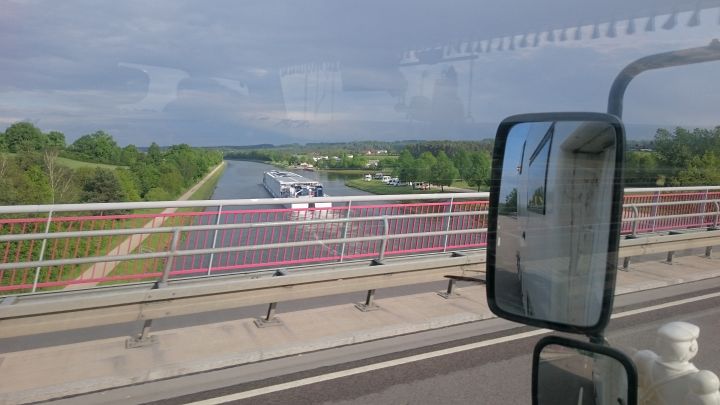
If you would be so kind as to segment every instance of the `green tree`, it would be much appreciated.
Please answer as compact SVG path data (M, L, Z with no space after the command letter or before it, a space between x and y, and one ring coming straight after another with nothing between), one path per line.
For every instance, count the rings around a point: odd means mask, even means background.
M132 166L138 162L143 159L143 155L137 148L135 145L130 144L123 148L122 148L120 156L120 164L127 166Z
M52 149L58 150L62 150L66 148L66 141L65 136L62 132L56 131L50 131L46 136L47 140L46 147Z
M89 177L85 178L82 184L81 202L88 203L117 202L126 201L127 197L123 191L122 185L113 171L103 168L97 167Z
M470 158L471 162L470 170L465 181L471 186L476 187L479 192L481 187L489 185L489 181L491 166L491 159L489 153L485 151L480 151L471 154Z
M131 170L124 168L115 168L115 174L120 184L123 193L126 197L126 201L141 201L140 192L139 180L136 176Z
M418 180L418 175L417 168L414 157L412 155L409 150L405 149L400 154L397 160L396 172L396 176L403 182L414 182Z
M435 163L432 167L431 176L431 182L441 186L441 191L444 191L444 186L450 186L453 182L453 181L459 177L459 173L457 169L444 151L439 151Z
M79 138L71 145L70 150L79 156L94 162L113 164L121 164L120 160L121 150L111 135L108 134L103 131L98 131L92 134L85 135Z
M417 173L417 180L422 181L428 182L432 182L433 175L432 170L436 163L436 159L431 152L423 152L416 161Z
M454 165L458 170L460 178L467 182L469 178L472 171L472 161L470 157L470 153L464 149L460 149L454 156L453 161Z
M659 178L658 164L657 159L655 154L651 152L631 151L626 153L624 174L626 186L631 187L652 187L659 186L658 182Z
M712 152L707 152L702 157L698 156L693 157L687 164L677 175L670 184L674 186L709 186L720 185L720 157Z
M158 165L162 162L163 158L163 155L160 147L154 142L152 142L148 149L147 153L147 157L151 163Z
M37 127L31 123L27 122L19 122L13 124L5 130L4 139L4 144L8 151L12 153L16 153L22 151L39 151L45 147L47 139Z

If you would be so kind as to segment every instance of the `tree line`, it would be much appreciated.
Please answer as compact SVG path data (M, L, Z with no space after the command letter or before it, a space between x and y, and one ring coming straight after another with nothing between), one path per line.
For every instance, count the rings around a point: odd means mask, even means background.
M626 153L625 172L625 182L628 187L688 186L720 185L720 125L712 129L705 129L697 128L693 130L678 127L671 131L664 129L659 129L651 143L647 144L645 150L630 151Z
M434 154L428 150L422 152L417 156L412 155L411 148L407 148L400 153L394 173L402 182L425 182L441 186L441 189L452 184L455 180L462 180L479 191L489 185L489 181L491 165L491 154L485 150L472 151L468 152L464 149L457 149L451 157L443 150L439 150Z
M0 132L0 190L0 205L30 204L78 203L169 200L176 198L185 189L194 184L207 173L209 169L222 161L222 154L218 151L196 148L183 144L162 148L154 142L144 153L132 144L121 148L111 135L101 131L82 136L70 144L66 144L65 135L57 131L43 132L30 122L18 122L9 126L4 132ZM107 165L94 167L80 164L72 164L62 158Z

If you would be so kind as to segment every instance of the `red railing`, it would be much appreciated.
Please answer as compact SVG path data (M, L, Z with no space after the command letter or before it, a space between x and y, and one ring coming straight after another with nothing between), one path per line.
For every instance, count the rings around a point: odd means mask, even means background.
M186 277L236 271L248 271L373 258L466 249L481 248L486 246L487 200L474 199L470 201L421 202L296 209L283 208L218 210L132 214L62 216L56 211L49 217L0 219L0 241L0 253L5 269L0 269L0 292L11 293L158 279L168 265L170 277ZM644 190L626 191L621 233L625 235L717 226L720 213L720 190ZM69 264L62 261L90 257L102 257L102 262ZM167 257L150 256L175 249L180 255L169 263ZM52 235L21 240L7 240L7 235ZM28 265L28 262L57 261L62 263ZM184 227L173 240L173 229ZM207 252L216 248L229 248L216 252ZM130 255L120 261L114 256ZM196 255L181 253L200 250ZM230 250L239 247L245 250Z
M167 258L112 260L117 256L168 251L173 243L171 229L178 227L191 227L180 233L176 248L178 252L237 246L262 246L256 249L228 252L181 255L172 264L171 277L190 276L345 261L378 257L382 243L379 237L389 236L383 251L385 256L393 256L483 247L486 242L485 232L452 235L452 231L486 228L486 214L472 213L487 210L487 201L478 201L367 205L347 207L292 209L287 208L223 210L146 214L56 216L49 218L22 218L0 219L1 235L42 234L47 226L49 234L59 235L80 231L91 233L86 236L55 237L47 240L43 249L40 239L12 241L0 241L0 249L4 249L4 263L16 263L17 267L0 271L0 291L7 292L92 285L158 279L167 263ZM32 261L74 259L84 257L106 257L105 261L93 264L64 264L53 266L32 267L25 264ZM141 233L94 236L91 232L141 228L166 228L168 232L159 234ZM244 228L191 230L195 227L232 224L253 226ZM378 237L374 240L348 242L344 239ZM426 236L426 232L450 232L445 236ZM317 243L277 247L272 245L313 242ZM393 235L407 235L402 238L392 238ZM387 227L381 218L387 219Z

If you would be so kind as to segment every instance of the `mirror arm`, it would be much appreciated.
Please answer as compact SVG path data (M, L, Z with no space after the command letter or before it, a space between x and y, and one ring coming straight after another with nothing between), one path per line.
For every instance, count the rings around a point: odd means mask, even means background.
M641 58L627 65L618 75L613 82L609 95L607 113L622 118L624 95L628 85L637 75L648 70L687 65L720 60L720 41L714 38L708 46L680 50L656 54Z

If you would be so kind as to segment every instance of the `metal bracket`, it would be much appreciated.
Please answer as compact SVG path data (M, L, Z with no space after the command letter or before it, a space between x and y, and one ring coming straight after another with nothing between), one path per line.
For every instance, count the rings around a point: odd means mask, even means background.
M282 322L276 315L277 301L269 304L267 313L264 318L256 318L253 323L259 328L263 328L273 326L279 326L283 324Z
M440 296L446 299L448 299L455 298L461 296L455 290L455 286L456 280L453 278L447 277L449 278L447 290L445 291L441 291L437 293Z
M143 326L142 331L134 337L127 339L125 345L126 349L138 348L145 347L155 344L157 341L157 336L149 336L149 331L153 320L145 320Z
M374 299L375 289L370 289L372 290L368 290L366 298L365 303L358 303L354 306L359 310L363 312L368 312L380 309L380 307L374 304Z

